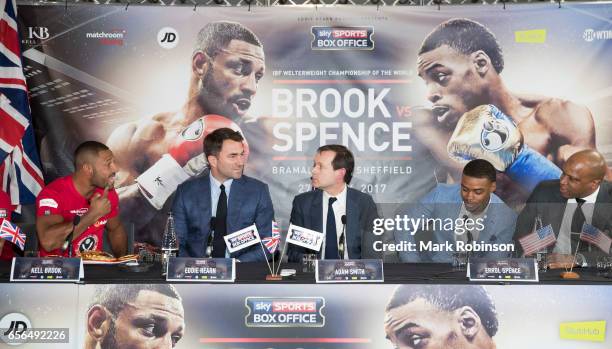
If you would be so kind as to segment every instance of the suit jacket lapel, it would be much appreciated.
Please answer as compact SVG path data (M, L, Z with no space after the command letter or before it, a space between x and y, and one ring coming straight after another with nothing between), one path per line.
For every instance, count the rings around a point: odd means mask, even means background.
M607 182L602 182L600 186L600 190L597 196L593 212L592 224L601 230L605 230L612 229L611 225L610 218L610 213L612 206L612 197L610 191L611 189Z
M323 195L321 190L316 190L312 203L311 202L310 214L312 226L314 231L322 232L323 221L323 217L322 202Z
M568 200L560 195L560 185L558 182L554 187L550 187L554 191L551 193L552 199L548 202L539 203L543 205L542 209L537 211L543 212L541 217L543 226L550 224L557 238L559 233L567 203Z
M210 220L212 216L210 179L209 174L200 178L201 185L197 186L198 190L194 194L194 200L197 204L198 209L199 213L202 218L202 226L204 231L208 234L210 227Z
M357 244L360 244L361 230L359 224L359 207L357 201L355 197L355 193L349 188L347 188L346 205L346 215L347 221L345 235L346 239L345 239L348 252L349 252L349 258L355 258L358 256L352 256L351 253L352 249L348 247L353 247Z
M498 239L495 234L496 232L496 228L495 224L496 218L495 205L500 205L495 203L491 202L489 208L486 213L486 217L483 222L484 228L480 233L477 241L488 242L493 242Z
M228 234L233 233L232 229L233 229L235 223L239 222L240 212L244 197L243 193L244 187L243 189L244 181L242 176L241 178L233 180L231 185L230 194L228 200L228 214L227 218Z

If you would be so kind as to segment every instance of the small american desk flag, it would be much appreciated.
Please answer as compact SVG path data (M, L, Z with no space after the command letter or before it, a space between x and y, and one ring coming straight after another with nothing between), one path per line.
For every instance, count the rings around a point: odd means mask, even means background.
M519 243L520 243L523 249L525 256L530 255L555 243L556 239L554 232L550 224L541 228L519 239Z
M595 227L584 222L580 236L580 240L593 244L599 248L605 253L609 254L611 245L612 243L612 239Z

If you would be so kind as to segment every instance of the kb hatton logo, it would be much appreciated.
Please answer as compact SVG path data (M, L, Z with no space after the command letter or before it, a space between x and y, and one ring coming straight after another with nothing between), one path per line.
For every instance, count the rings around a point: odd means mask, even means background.
M592 29L586 29L583 33L583 39L588 42L591 42L595 40L607 40L612 39L612 30L600 30L596 31Z
M27 38L22 38L21 42L25 45L37 45L43 42L42 41L50 38L49 28L40 26L36 26L32 27L27 27Z
M28 27L28 39L33 39L44 40L49 38L50 37L49 30L47 27Z
M177 31L173 28L169 27L163 27L157 34L157 41L160 46L165 49L173 49L178 45L179 41L179 35Z

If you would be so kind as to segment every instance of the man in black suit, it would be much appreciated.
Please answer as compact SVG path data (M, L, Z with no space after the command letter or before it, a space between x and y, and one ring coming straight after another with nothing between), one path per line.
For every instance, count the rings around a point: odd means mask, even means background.
M563 167L563 172L559 180L543 181L534 189L518 219L515 234L515 241L524 236L531 233L538 216L544 226L551 224L557 239L555 245L549 247L549 252L564 255L572 255L575 251L583 223L591 224L606 234L610 236L612 229L612 184L603 180L607 167L604 157L596 151L590 149L577 152L567 159ZM597 248L583 241L580 245L580 252L587 256L590 251L596 252Z
M290 220L292 224L320 232L326 236L318 258L325 259L345 259L382 258L374 252L373 247L375 236L372 231L374 219L378 218L377 207L370 195L348 187L351 180L354 168L354 155L343 145L326 145L319 148L315 156L312 171L312 185L316 190L300 194L294 198ZM290 262L301 262L303 253L313 253L315 252L291 244L287 253Z

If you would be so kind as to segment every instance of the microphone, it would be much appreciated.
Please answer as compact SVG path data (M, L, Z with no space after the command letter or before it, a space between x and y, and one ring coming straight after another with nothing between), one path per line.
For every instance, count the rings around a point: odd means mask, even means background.
M210 233L207 240L207 243L205 251L207 259L208 258L210 258L212 254L213 235L214 233L216 222L216 217L212 216L210 220Z
M472 231L467 230L467 243L470 244L473 242L473 236L471 232ZM468 216L467 215L463 215L462 219L463 217L464 224L465 226L465 223L468 218Z
M340 259L344 259L345 245L345 230L347 219L346 220L346 215L342 215L341 218L342 223L343 227L342 228L342 232L339 239L339 243L338 247L339 255Z
M72 256L72 243L74 231L76 226L79 224L81 217L77 215L73 218L73 222L72 228L70 233L66 238L63 244L62 249L62 256L66 250L67 248L68 250L68 257L71 258Z
M472 231L467 230L467 244L470 245L472 244L473 240L473 236L471 232ZM466 221L468 218L468 216L467 215L463 215L464 227L466 222ZM469 251L468 249L467 254L468 259L469 259L471 254L470 249Z

